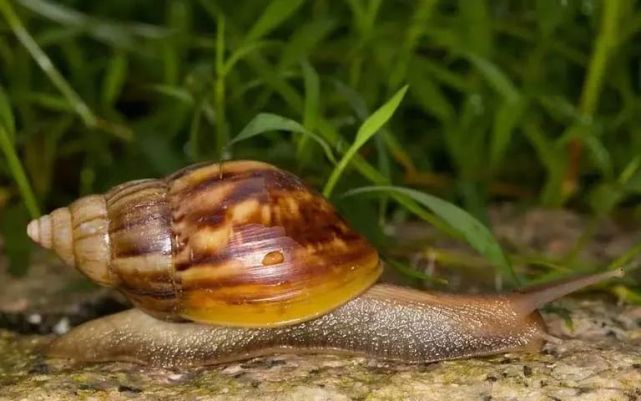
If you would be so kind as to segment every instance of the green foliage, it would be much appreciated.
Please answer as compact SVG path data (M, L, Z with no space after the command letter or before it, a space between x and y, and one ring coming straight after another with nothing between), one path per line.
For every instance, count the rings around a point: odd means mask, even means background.
M261 134L276 131L286 131L307 136L317 142L323 149L328 160L336 164L336 160L330 147L323 139L295 121L273 114L265 113L261 113L251 120L243 130L226 145L230 147L234 144Z
M401 89L386 103L377 110L369 117L365 120L358 130L352 144L345 152L343 158L339 161L330 175L323 191L324 196L329 197L332 193L338 179L343 173L347 165L358 151L390 118L400 104L408 88L407 85Z
M518 282L515 273L496 240L489 230L477 220L466 212L453 204L428 194L407 188L391 186L370 186L368 187L363 187L350 191L344 195L347 196L371 192L381 192L389 194L399 194L405 196L414 200L421 205L429 209L445 222L453 231L458 233L463 238L476 250L501 269L504 275L514 282Z
M11 197L3 215L27 216L15 206L23 203L31 215L66 203L84 193L99 192L128 179L162 175L194 161L242 158L265 160L290 169L329 195L364 186L417 188L459 204L484 223L487 203L506 199L528 205L567 206L592 211L595 221L625 207L636 209L641 191L641 83L638 72L640 63L641 5L636 0L538 0L534 2L443 0L400 1L396 0L277 0L258 8L255 2L198 0L80 2L76 0L0 0L0 147L0 192ZM451 205L435 208L433 199L421 191L411 196L391 190L377 192L378 197L350 197L351 208L362 214L360 229L375 239L383 221L401 207L459 238L467 239L508 277L513 273L484 230L468 230L469 218L453 219Z

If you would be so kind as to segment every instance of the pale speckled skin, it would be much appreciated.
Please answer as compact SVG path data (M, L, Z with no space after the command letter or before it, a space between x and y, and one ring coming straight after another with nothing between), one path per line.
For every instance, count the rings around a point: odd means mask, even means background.
M258 329L234 328L193 323L176 323L161 321L134 309L90 322L76 328L66 335L53 342L49 349L50 356L86 361L128 361L155 366L172 367L208 365L282 352L307 352L342 353L415 363L524 350L536 351L542 346L546 331L537 311L523 315L514 309L514 298L507 296L493 296L430 294L414 290L384 285L376 285L356 299L317 319L286 327Z

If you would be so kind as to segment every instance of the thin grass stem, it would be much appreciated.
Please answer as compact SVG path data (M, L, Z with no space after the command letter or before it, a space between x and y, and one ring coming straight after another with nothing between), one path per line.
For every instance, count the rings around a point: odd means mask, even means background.
M32 218L36 218L41 215L34 193L28 180L21 162L9 137L8 133L4 127L0 125L0 147L6 159L10 171L18 187L18 189Z

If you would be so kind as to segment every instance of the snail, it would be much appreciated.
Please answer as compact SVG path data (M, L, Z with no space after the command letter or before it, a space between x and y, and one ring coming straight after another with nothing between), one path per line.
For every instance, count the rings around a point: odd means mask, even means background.
M377 282L382 270L377 250L347 224L328 201L292 174L265 163L252 161L232 161L223 164L192 165L163 179L145 179L124 183L101 195L89 195L29 223L27 233L38 244L55 252L66 264L73 265L97 284L118 289L133 303L133 309L84 323L50 343L47 351L49 356L84 361L128 361L155 366L172 367L216 364L282 352L344 353L405 362L426 362L518 351L538 351L549 337L537 307L573 291L620 274L614 270L520 292L479 295L432 293Z

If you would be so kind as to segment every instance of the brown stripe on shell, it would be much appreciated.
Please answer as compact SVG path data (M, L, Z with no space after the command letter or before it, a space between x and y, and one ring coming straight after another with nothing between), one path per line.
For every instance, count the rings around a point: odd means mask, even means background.
M210 252L206 249L199 252L191 252L189 260L182 263L177 263L176 270L181 271L191 269L214 268L218 265L223 265L231 261L243 261L245 270L255 269L260 272L265 266L264 259L266 255L272 252L281 252L283 261L293 263L295 268L280 267L282 273L291 279L303 279L312 272L319 274L322 270L329 269L333 266L340 265L356 264L361 257L375 252L361 237L335 237L330 240L319 242L308 242L306 246L302 246L284 233L283 229L266 228L260 225L246 225L237 229L226 247L218 252ZM256 281L251 279L251 273L234 278L234 284L239 280L246 283ZM276 280L284 280L283 276ZM233 282L224 282L229 285Z
M137 189L136 191L131 191L125 196L115 196L113 199L107 198L107 203L109 207L114 209L114 216L118 217L123 216L127 218L121 218L119 223L126 222L131 225L136 220L127 215L132 215L137 213L134 209L139 209L154 208L159 198L164 198L166 190L161 181L155 181ZM140 213L139 216L143 217L151 218L155 215L149 213L145 214Z
M83 224L91 223L95 223L98 221L96 220L104 219L104 216L102 215L98 215L91 217L86 220L82 221L82 220L76 222L72 228L72 229L76 229L80 227Z
M211 164L186 168L185 170L168 176L166 180L170 185L170 193L175 194L178 192L183 192L187 193L195 187L210 181L220 181L222 170L222 179L226 180L236 175L251 174L258 171L271 170L276 170L275 167L265 163L253 161L233 161L220 164Z
M145 180L135 182L130 186L122 185L109 192L106 197L109 212L112 262L111 267L114 274L118 276L121 282L120 288L135 305L147 311L152 311L163 316L176 313L179 308L180 289L177 283L173 266L173 236L170 205L167 199L167 188L164 180Z
M196 265L187 270L179 271L183 284L183 291L199 289L240 287L250 285L281 286L295 282L308 284L315 278L329 279L332 274L340 275L340 268L347 268L361 265L363 261L373 257L371 253L364 258L363 252L369 251L365 247L361 247L349 254L343 254L339 257L313 262L301 257L292 257L285 252L280 252L283 260L277 263L264 263L265 256L276 251L256 253L257 259L262 256L261 263L251 266L234 264L234 259L230 258L206 264ZM241 276L235 272L241 267L245 273ZM305 263L305 268L301 268L300 263Z
M109 231L112 242L112 255L114 259L152 253L160 253L164 255L171 255L172 249L170 238L171 226L169 205L166 199L166 189L163 181L157 180L153 182L146 182L144 186L136 185L137 191L132 191L127 187L121 187L122 191L128 193L125 197L116 192L110 192L106 198L109 211Z
M120 288L122 290L139 295L151 296L163 299L175 298L176 295L172 283L168 281L165 274L152 273L150 274L129 275Z
M246 230L245 225L257 224L264 226L273 225L284 228L285 236L295 238L297 244L305 246L312 244L321 247L324 243L332 241L339 237L344 242L362 239L359 235L353 232L327 203L324 199L306 189L297 179L286 181L286 173L279 171L265 171L266 177L249 177L237 185L223 184L218 189L203 193L196 199L187 199L179 205L177 210L183 218L179 221L175 221L177 236L182 240L188 241L191 236L201 234L201 230L210 230L225 226L238 227L238 230ZM177 270L184 270L190 266L228 258L218 253L212 255L208 248L202 253L192 248L184 251L189 258L177 256ZM279 177L280 183L271 191L266 190L267 185L271 185L275 176Z
M158 188L158 180L154 179L142 179L140 180L131 181L114 187L109 191L105 195L106 200L112 207L117 207L120 200L136 192L149 188Z
M277 183L278 187L284 191L307 190L300 181L288 179L286 173L279 170L266 169L264 170L240 171L221 179L217 176L204 177L201 182L183 188L182 190L172 189L171 196L187 200L193 200L194 203L200 203L205 205L215 203L215 200L208 198L216 194L223 195L227 190L232 192L224 195L224 199L219 201L223 203L218 207L239 203L249 198L256 198L259 194L268 195L263 189L270 183Z

